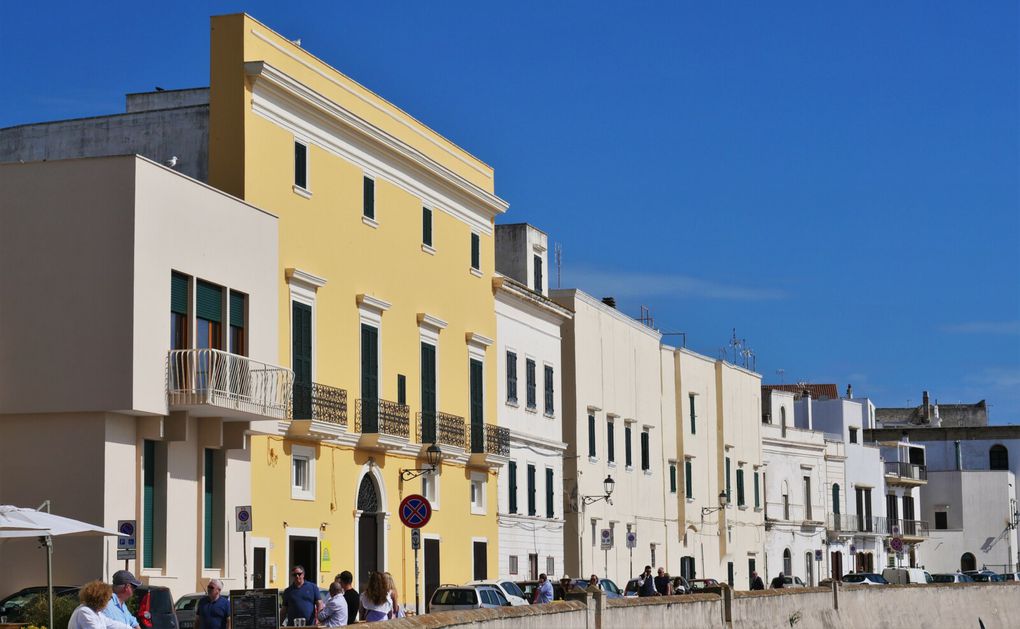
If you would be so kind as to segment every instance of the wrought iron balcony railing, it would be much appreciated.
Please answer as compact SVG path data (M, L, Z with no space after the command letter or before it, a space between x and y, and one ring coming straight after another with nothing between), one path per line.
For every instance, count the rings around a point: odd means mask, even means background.
M220 350L204 348L194 349L170 350L168 357L167 390L168 402L171 407L210 405L239 414L261 416L278 419L287 419L293 384L293 372L287 368L269 364Z
M472 423L467 426L466 432L470 446L471 454L490 454L500 456L509 456L510 451L509 440L509 432L507 428L490 424Z
M309 419L347 426L348 422L347 390L317 383L305 384L295 382L292 403L292 419Z
M916 464L905 462L886 462L884 465L885 475L890 476L894 476L903 479L917 481L927 481L927 473L926 466L922 464Z
M382 399L357 399L355 431L365 434L378 433L407 439L409 435L409 406Z
M919 537L927 537L929 534L928 524L926 521L889 518L877 518L877 531L883 535L894 536Z
M465 422L463 417L441 412L418 412L417 417L417 437L419 444L434 443L456 447L465 448L466 444Z

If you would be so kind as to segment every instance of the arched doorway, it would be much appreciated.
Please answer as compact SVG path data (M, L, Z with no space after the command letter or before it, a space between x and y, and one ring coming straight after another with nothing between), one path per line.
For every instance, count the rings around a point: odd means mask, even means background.
M380 526L383 519L379 490L372 475L367 473L363 476L358 490L357 503L357 509L360 513L358 520L358 571L359 585L363 591L370 574L383 569L380 552L381 543Z
M972 570L976 570L976 560L975 556L971 553L967 552L961 556L961 571L965 572Z
M790 549L786 548L783 553L783 572L785 576L792 576L792 559Z

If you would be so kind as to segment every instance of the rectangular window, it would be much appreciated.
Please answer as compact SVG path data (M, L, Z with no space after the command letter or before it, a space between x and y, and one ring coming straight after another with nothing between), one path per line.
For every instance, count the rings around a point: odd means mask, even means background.
M423 215L422 232L422 243L429 247L433 247L433 217L432 210L427 207L423 207L422 210Z
M858 429L855 427L851 427L849 430L849 441L852 445L858 443Z
M229 296L229 352L238 355L247 356L246 339L246 296L242 293L235 291L230 291Z
M436 345L422 342L420 347L421 381L422 443L435 443L436 439L437 384L436 361Z
M295 140L294 147L294 185L303 189L307 189L307 147L304 143Z
M375 219L375 181L372 177L365 176L363 179L363 216L370 219Z
M685 497L688 499L693 499L693 490L692 467L692 459L685 459Z
M625 422L625 428L624 432L625 440L625 464L626 468L632 468L632 428L630 424Z
M214 464L214 449L205 448L204 453L204 469L203 516L204 568L209 569L213 568L214 546L213 540L214 536L214 483L215 479Z
M528 512L528 516L535 516L537 512L536 499L536 469L534 465L528 464L527 467L527 490Z
M397 403L401 405L406 405L406 376L402 374L397 374Z
M508 351L506 355L506 378L507 402L513 404L517 404L517 358L516 353Z
M518 556L514 555L509 555L509 575L518 575Z
M670 487L670 493L675 494L677 491L677 467L675 462L670 462L669 465Z
M936 511L935 514L935 529L939 530L943 530L948 529L948 521L947 512L943 511Z
M187 349L190 345L188 334L189 277L173 271L171 281L171 304L170 349Z
M547 575L552 575L556 573L555 566L555 558L552 556L547 556L547 569L546 571Z
M143 468L142 472L143 490L142 521L143 519L142 542L143 568L155 568L155 534L156 526L155 517L156 471L155 458L156 442L151 440L145 440L143 444Z
M536 364L534 360L530 359L526 359L526 405L528 409L533 410L537 409L537 385Z
M543 284L544 280L543 275L543 258L539 255L534 255L533 259L534 269L534 291L541 294L543 291Z
M554 415L555 410L554 405L554 372L552 366L544 366L545 392L545 415Z
M744 475L744 470L740 468L736 471L737 493L737 503L739 507L745 506Z
M595 418L594 414L588 414L588 453L589 457L594 458L597 456L596 441L596 433Z
M691 434L696 434L696 413L695 400L696 396L694 394L690 394L689 397L690 418L690 422Z
M804 483L804 488L805 520L813 520L812 496L811 487L811 480L810 476L803 477Z
M759 482L759 472L755 471L754 474L754 507L756 510L760 509Z
M554 471L550 468L546 468L545 481L546 507L546 518L555 518L554 497L555 499Z
M310 463L307 457L295 455L293 457L293 472L292 485L295 494L300 494L307 493L310 488Z
M486 511L486 476L478 473L472 473L471 483L470 487L471 507L472 514L485 515Z
M650 470L650 435L648 430L644 429L641 434L641 468L644 472Z
M730 457L725 457L725 474L726 494L726 498L728 504L732 501L731 486L731 461Z
M510 461L508 465L508 512L516 515L518 506L517 503L517 493L518 489L517 484L517 465L516 461Z
M480 270L480 236L475 233L471 233L471 267L476 270Z
M196 348L203 348L222 349L223 295L223 287L199 280L196 286Z
M378 433L379 366L379 349L378 345L379 329L363 323L361 327L361 382L362 414L362 432L370 434Z
M291 303L292 309L292 366L294 373L293 396L293 419L310 419L312 415L312 307L295 301Z
M473 453L484 453L484 370L483 363L476 359L469 359L470 383L470 403L471 447Z
M607 418L607 461L611 463L615 462L615 422L611 419Z

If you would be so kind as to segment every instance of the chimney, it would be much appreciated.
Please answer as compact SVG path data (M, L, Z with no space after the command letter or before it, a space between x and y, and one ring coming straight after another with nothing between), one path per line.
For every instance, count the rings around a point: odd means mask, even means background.
M602 302L606 305L612 308L616 309L616 302L615 297L608 296L602 298Z
M930 423L931 417L931 409L930 402L929 393L926 389L922 394L922 416L925 423Z
M846 398L852 401L853 397L853 391L852 384L848 384L847 387L846 394Z

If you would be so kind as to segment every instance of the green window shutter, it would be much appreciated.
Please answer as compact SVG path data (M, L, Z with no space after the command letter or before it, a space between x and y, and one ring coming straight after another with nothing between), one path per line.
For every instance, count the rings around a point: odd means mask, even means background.
M397 403L402 405L406 405L406 377L402 374L397 374Z
M535 516L537 511L536 502L536 466L528 464L527 467L527 480L528 502L528 516Z
M295 419L310 419L312 411L311 404L312 382L311 378L312 354L311 320L312 310L310 306L296 302L292 302L292 367L294 372L293 407L293 415Z
M196 314L198 318L216 322L222 322L222 288L218 286L200 280L197 282L196 299Z
M171 281L171 312L187 316L188 312L188 305L189 281L188 277L173 271Z
M607 462L615 462L615 422L611 421L607 421Z
M533 290L538 293L542 293L544 280L543 275L543 258L539 255L533 255L534 275L534 285Z
M213 568L213 504L214 482L214 453L213 449L205 448L204 454L204 568Z
M689 499L693 499L693 490L692 467L692 461L688 459L685 462L685 496Z
M470 363L470 415L472 442L472 452L479 453L484 451L484 402L483 397L484 375L482 362L471 358Z
M475 233L471 233L471 266L475 269L480 269L480 236Z
M545 391L545 413L551 415L555 413L554 402L554 372L552 366L545 366L544 369Z
M546 468L546 518L552 518L555 516L554 509L554 470Z
M588 427L589 457L596 457L596 445L595 416L592 414L588 414Z
M143 503L142 507L143 529L142 534L143 568L154 568L155 492L155 442L151 440L145 440L143 444Z
M691 435L696 434L696 423L695 400L695 395L689 395L689 399L691 424Z
M517 482L517 464L514 460L509 462L508 470L509 478L508 476L509 506L509 513L513 514L517 513L517 495L518 491Z
M731 501L731 461L729 457L725 457L725 474L726 494L727 502Z
M375 181L369 177L363 177L363 215L368 218L374 219L375 215Z
M646 431L642 431L641 436L641 466L642 470L650 470L650 434Z
M669 467L670 479L670 493L676 493L677 489L677 472L675 463L670 463Z
M759 484L759 472L754 472L754 509L760 509ZM838 504L836 512L838 514Z
M299 142L295 141L294 147L295 153L295 177L294 184L299 187L307 189L307 146Z
M535 409L537 406L537 401L536 362L530 359L526 359L526 383L527 391L526 404L529 409Z
M515 353L508 350L506 360L507 382L506 381L507 391L507 402L517 403L517 380L516 363L517 357Z
M432 209L423 206L423 245L432 246L433 242L433 218Z
M626 467L632 467L632 428L628 423L625 427L625 463Z
M230 291L230 325L236 327L245 328L245 294L234 291Z
M736 472L737 490L737 500L738 506L742 506L745 504L744 481L744 473L742 469L738 469Z

